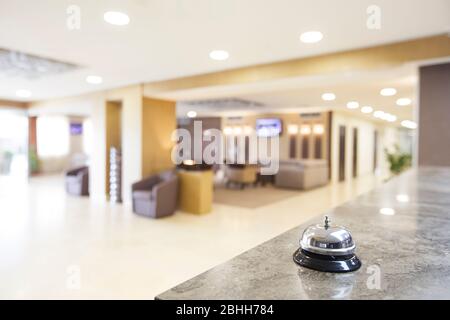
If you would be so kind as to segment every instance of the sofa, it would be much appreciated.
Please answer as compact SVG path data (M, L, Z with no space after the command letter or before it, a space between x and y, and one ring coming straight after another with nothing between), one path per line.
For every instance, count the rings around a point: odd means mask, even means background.
M275 186L281 188L285 188L305 190L325 185L329 182L328 163L326 160L307 160L281 160L279 166L279 170L275 177Z
M72 195L79 196L89 196L89 169L86 165L75 169L70 170L66 172L65 177L65 181L66 189L67 193Z
M175 212L177 207L178 185L178 179L174 171L165 171L149 177L133 184L132 187L132 204L134 213L151 218L159 218L171 215Z

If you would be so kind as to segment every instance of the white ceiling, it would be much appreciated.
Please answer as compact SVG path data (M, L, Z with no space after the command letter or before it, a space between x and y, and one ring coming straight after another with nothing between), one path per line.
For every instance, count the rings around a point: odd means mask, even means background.
M55 75L37 80L0 77L0 98L15 99L14 93L18 89L30 89L33 93L32 100L37 100L72 95L130 84L178 77L249 65L375 45L447 32L450 26L450 0L376 0L382 11L382 29L377 31L366 29L366 9L374 0L264 0L117 0L113 1L63 0L0 0L0 47L12 49L81 65L83 69L62 75ZM106 10L118 10L126 12L131 17L131 24L125 27L112 26L103 21L102 16ZM66 8L74 3L81 7L81 31L71 31L66 28ZM299 41L299 34L309 30L321 30L325 38L318 44L304 44ZM230 60L220 62L209 60L208 53L215 48L230 51ZM104 84L97 86L88 85L84 80L88 74L96 74L104 77Z
M417 67L414 63L391 69L366 72L356 72L332 75L294 78L269 81L246 85L224 86L178 91L163 94L159 97L181 101L220 99L231 97L247 100L264 104L264 107L250 107L246 108L229 106L225 108L216 108L206 105L194 106L184 104L177 106L177 115L184 118L189 110L195 110L199 116L233 116L264 112L303 112L323 110L346 110L346 104L350 101L358 101L361 106L370 106L374 109L390 113L398 117L397 125L403 120L414 120L413 108L417 105ZM394 87L397 91L396 96L386 97L380 95L381 88ZM396 103L397 98L408 98L412 100L412 105L399 107ZM332 92L336 95L335 101L323 101L321 97L323 93ZM346 111L365 117L371 117L371 115L362 114L360 109Z
M403 120L412 118L412 108L415 104L416 96L416 89L417 77L412 75L407 77L378 79L359 81L354 77L353 81L345 80L339 82L318 87L301 87L278 91L268 91L263 93L246 95L240 97L265 103L270 106L279 107L285 110L302 108L319 107L334 109L346 109L347 102L356 101L362 106L370 106L375 110L379 110L396 115L399 119ZM397 89L397 95L390 97L385 97L380 95L380 89L389 87ZM414 103L410 106L406 106L400 107L396 105L397 98L410 98ZM321 95L327 92L335 93L336 97L335 101L322 101ZM360 112L360 108L352 111L356 112Z

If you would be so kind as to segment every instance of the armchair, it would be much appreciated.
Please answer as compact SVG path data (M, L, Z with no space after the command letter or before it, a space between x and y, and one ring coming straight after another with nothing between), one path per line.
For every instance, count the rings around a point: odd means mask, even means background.
M89 168L85 166L67 171L65 176L66 190L68 194L79 196L89 196Z
M153 218L158 218L171 215L175 212L177 205L178 179L175 173L171 171L166 171L135 183L132 186L132 198L133 212L137 214Z
M230 184L237 184L242 189L247 185L255 185L257 180L257 176L258 170L257 166L251 165L228 164L225 169L225 175L227 180L226 184L227 188Z

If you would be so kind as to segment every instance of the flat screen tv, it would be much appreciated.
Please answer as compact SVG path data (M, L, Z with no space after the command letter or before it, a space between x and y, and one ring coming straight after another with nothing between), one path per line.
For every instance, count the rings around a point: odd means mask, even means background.
M281 135L282 131L282 123L281 119L277 118L267 118L263 119L257 119L256 122L256 132L258 136L263 137L271 137Z
M72 136L81 135L82 135L83 131L83 127L82 123L70 123L70 133Z

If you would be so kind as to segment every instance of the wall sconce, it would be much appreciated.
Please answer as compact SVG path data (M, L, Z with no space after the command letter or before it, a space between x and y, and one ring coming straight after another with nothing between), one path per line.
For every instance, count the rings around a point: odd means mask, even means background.
M324 133L324 126L321 124L316 124L315 126L314 124L313 130L314 134L320 135Z
M225 135L231 135L233 133L233 129L230 127L225 127L223 131Z
M297 125L292 124L288 126L288 134L293 135L297 135L299 130L298 125Z
M311 126L307 125L302 125L300 129L300 133L303 135L310 135L311 133Z
M250 126L245 126L244 129L244 133L245 135L249 135L252 134L253 130L254 129Z
M238 135L242 134L242 128L238 126L235 126L233 129L233 133L236 135Z

